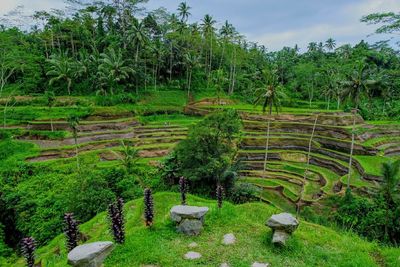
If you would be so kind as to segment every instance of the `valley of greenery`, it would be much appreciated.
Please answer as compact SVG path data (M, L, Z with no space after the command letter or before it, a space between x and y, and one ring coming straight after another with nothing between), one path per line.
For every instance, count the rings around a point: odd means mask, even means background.
M145 10L145 0L95 1L69 0L66 10L38 11L22 26L23 10L18 9L1 19L0 37L0 266L26 266L25 260L20 251L22 237L33 237L36 243L36 263L42 266L67 266L64 213L72 213L80 224L80 244L96 241L113 240L106 210L118 198L125 199L125 243L117 244L104 266L220 266L224 261L233 266L250 266L254 261L267 262L272 266L400 266L400 53L388 40L372 44L361 41L356 45L337 46L334 39L309 44L307 51L300 52L297 46L270 53L266 47L247 41L227 20L220 28L210 14L198 22L191 21L191 7L183 1L172 14L163 9ZM199 237L187 237L177 233L169 217L171 207L180 203L179 182L182 176L189 180L188 204L209 207L204 230ZM271 231L264 224L271 215L282 211L289 212L300 218L300 226L284 248L271 245ZM376 33L400 33L400 13L366 15L359 23L380 24ZM154 224L147 228L143 219L143 191L150 187L154 195ZM189 262L183 258L189 244L196 241L203 258ZM222 235L234 232L238 240L232 248L221 245ZM217 207L217 186L222 186L225 192L222 208Z

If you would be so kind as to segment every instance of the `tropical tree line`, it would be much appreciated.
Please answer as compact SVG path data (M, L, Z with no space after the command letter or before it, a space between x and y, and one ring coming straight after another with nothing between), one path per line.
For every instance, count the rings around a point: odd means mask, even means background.
M170 13L164 9L148 10L144 8L145 0L97 1L68 0L69 4L67 10L37 11L31 18L29 31L10 17L0 29L0 95L15 90L22 94L40 94L50 90L59 95L70 95L93 94L110 95L128 92L139 94L164 88L185 90L189 98L199 90L214 90L216 95L235 94L250 102L257 100L257 89L265 83L265 73L268 69L288 96L285 104L297 105L294 99L307 101L309 106L330 109L336 109L344 106L359 107L366 118L384 118L397 116L399 109L400 62L398 52L387 42L369 44L363 41L354 46L348 44L340 45L332 38L322 42L310 42L306 51L301 51L297 45L272 52L262 45L246 40L229 21L218 22L208 13L199 21L191 21L191 8L185 1L178 5L176 12ZM365 23L384 23L378 13L362 18ZM390 30L378 28L378 33ZM395 26L387 25L393 33Z

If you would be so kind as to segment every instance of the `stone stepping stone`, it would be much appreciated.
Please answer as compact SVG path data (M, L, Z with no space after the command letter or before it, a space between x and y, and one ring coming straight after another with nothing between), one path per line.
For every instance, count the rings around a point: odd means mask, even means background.
M236 238L233 233L229 233L229 234L224 235L222 243L225 245L231 245L235 243L236 242Z
M193 252L191 251L187 253L184 256L185 259L189 260L193 260L201 258L203 256L199 253L197 252Z
M267 267L270 265L267 263L263 263L255 262L250 266L253 267Z
M195 242L193 242L188 245L189 248L193 248L198 247L198 244Z
M227 263L223 263L219 266L222 267L230 267Z
M74 266L78 267L85 266L90 266L97 267L101 266L105 258L109 255L113 248L113 242L93 242L95 243L90 243L82 245L75 247L72 251L68 253L68 264Z

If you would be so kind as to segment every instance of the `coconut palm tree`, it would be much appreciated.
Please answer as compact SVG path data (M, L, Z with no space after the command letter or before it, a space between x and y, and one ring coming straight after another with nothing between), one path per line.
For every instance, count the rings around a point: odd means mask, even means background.
M393 209L396 205L396 201L395 196L399 194L400 178L400 160L395 161L391 161L382 163L382 169L381 173L383 179L381 185L380 183L381 188L381 192L384 198L386 206L386 211L385 232L385 238L389 239L389 232L388 228L389 224L389 211Z
M117 85L120 82L128 78L129 78L130 74L134 73L133 69L127 65L127 62L123 58L121 50L116 51L111 47L106 53L102 53L99 60L100 64L98 68L98 73L103 84L108 86L112 95L113 93L113 87Z
M199 64L199 57L191 53L185 53L184 58L184 65L186 66L187 84L187 93L188 101L190 101L191 86L193 69L197 67Z
M205 65L208 78L211 71L211 67L213 54L213 37L215 29L214 30L214 25L216 22L211 15L207 14L206 14L202 20L201 26L202 28L203 34L205 39L209 39L209 47L208 58L206 53L206 63Z
M334 49L336 46L336 42L333 38L329 38L325 43L325 47L330 51L334 50Z
M269 146L270 124L273 108L275 108L277 115L279 110L281 99L286 98L286 95L283 90L284 89L283 85L279 82L279 78L275 71L267 70L268 69L262 71L263 86L256 90L260 93L256 99L255 104L262 102L262 110L264 114L268 108L267 128L267 132L265 150L264 162L264 166L263 171L265 176L267 164L268 152Z
M191 8L192 7L188 6L186 2L181 2L178 7L178 13L181 19L180 20L182 24L186 23L188 19L191 14L189 11Z
M220 32L221 37L222 35L222 48L221 57L220 61L219 68L221 68L224 56L226 45L226 44L230 39L232 36L234 32L234 27L227 21L225 21L225 24L221 27Z
M134 46L136 51L135 54L135 62L137 65L138 61L138 58L140 49L147 43L149 39L147 33L146 28L143 22L138 22L140 21L135 20L131 26L131 28L128 32L128 41L132 43L133 43Z
M346 81L342 82L343 89L342 96L343 99L347 99L353 102L354 108L359 108L360 103L362 96L368 95L369 86L373 86L377 81L369 79L368 67L364 62L359 62L356 67Z
M310 42L307 47L308 48L308 52L313 52L317 50L317 46L318 47L316 42Z
M68 56L66 53L64 53L60 55L52 55L48 61L50 64L50 70L45 74L48 76L52 76L52 77L49 81L49 85L51 85L55 83L56 82L62 81L66 82L68 95L71 95L71 89L72 83L76 73L76 66Z

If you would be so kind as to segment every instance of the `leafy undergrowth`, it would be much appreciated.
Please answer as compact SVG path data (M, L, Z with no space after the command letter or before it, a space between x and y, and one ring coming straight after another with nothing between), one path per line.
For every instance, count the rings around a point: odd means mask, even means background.
M302 221L299 228L290 239L286 248L276 248L270 244L271 236L271 230L264 225L266 218L279 211L263 203L251 203L235 206L225 202L221 212L217 210L215 202L189 195L189 205L204 205L210 207L210 211L207 215L205 229L199 237L189 237L176 233L173 225L169 218L169 211L171 207L179 202L179 195L174 193L157 193L155 197L155 223L153 229L146 229L142 221L143 203L141 199L129 202L125 206L127 238L125 244L117 246L105 262L105 266L139 266L149 264L160 266L218 266L225 261L232 266L250 266L253 261L266 262L274 266L379 266L383 261L389 266L400 266L400 249L389 249L381 248L376 244L365 241L350 233L343 233L318 225ZM65 243L64 237L60 235L46 246L39 249L37 255L43 266L67 266ZM81 231L90 237L87 242L102 240L112 240L108 230L108 224L105 212L100 214L81 226ZM228 246L221 245L222 236L228 233L234 233L237 239L236 245ZM191 250L201 253L203 258L193 261L183 260L183 255ZM7 266L24 266L23 258ZM192 242L198 243L198 247L189 249L188 245Z

